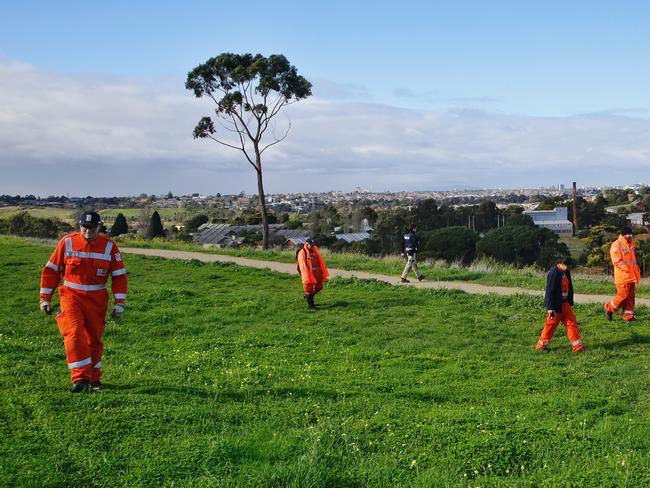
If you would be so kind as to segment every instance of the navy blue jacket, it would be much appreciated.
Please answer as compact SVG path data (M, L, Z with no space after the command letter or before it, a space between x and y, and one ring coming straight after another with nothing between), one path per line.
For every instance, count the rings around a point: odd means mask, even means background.
M404 234L403 239L403 251L408 255L412 255L418 251L419 242L419 238L413 230L409 230L408 232Z
M567 300L572 307L574 303L574 295L571 277L569 270L564 273L557 268L557 266L555 266L547 273L547 282L544 302L547 310L553 310L561 314L562 311L562 288L561 284L563 275L567 277L569 281L569 288Z

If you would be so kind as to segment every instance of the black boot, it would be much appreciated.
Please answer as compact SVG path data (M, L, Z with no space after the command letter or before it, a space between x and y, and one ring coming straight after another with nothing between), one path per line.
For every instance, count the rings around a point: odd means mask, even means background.
M70 390L73 393L80 393L88 391L89 383L87 380L82 380L75 382Z
M316 306L314 302L314 296L312 295L306 295L305 298L307 300L308 308L309 311L314 311L316 310Z

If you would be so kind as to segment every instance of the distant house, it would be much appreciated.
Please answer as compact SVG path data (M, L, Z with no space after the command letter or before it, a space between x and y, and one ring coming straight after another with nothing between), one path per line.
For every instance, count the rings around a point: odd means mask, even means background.
M627 218L633 226L643 226L643 217L644 213L642 212L633 212L635 213L628 213Z
M306 236L296 236L288 239L283 243L283 247L288 248L297 248L303 246L306 242L308 237Z
M370 239L371 235L369 232L359 232L355 233L351 233L337 234L334 237L338 240L342 240L348 243L363 241L363 240Z
M245 225L213 224L207 223L200 226L197 233L194 238L197 243L208 246L227 247L238 247L244 240L243 234L257 233L261 234L263 230L261 225ZM269 224L269 241L271 245L279 245L284 244L289 238L307 238L308 232L302 229L283 229L281 224Z
M560 235L572 235L573 231L573 224L568 219L568 211L566 207L560 207L552 210L530 211L524 211L523 214L528 215L533 219L533 222L536 226L546 228Z
M275 242L281 244L285 248L296 248L304 245L306 241L309 236L309 232L305 229L280 229L274 234Z

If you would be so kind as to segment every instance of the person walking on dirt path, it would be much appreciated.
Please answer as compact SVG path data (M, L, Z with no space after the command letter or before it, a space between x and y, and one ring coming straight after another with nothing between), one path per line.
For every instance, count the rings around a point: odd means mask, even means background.
M326 265L312 238L308 238L303 246L297 253L298 270L300 274L304 292L304 297L307 302L309 311L316 311L316 306L314 300L315 294L322 290L324 282L329 280L329 273Z
M577 320L573 309L574 299L574 294L570 271L574 264L573 260L569 257L565 257L557 262L548 273L544 300L547 313L545 324L536 346L537 350L546 351L558 325L561 321L565 326L566 332L574 352L580 352L585 348L580 335Z
M418 227L414 224L411 224L408 231L403 236L403 247L402 256L407 256L407 262L401 275L401 283L407 283L411 282L407 278L409 272L412 268L415 273L418 280L421 281L426 277L419 271L417 264L417 253L419 245L419 238L416 233Z
M119 318L124 311L127 289L127 275L120 251L113 240L99 233L101 218L97 212L85 212L79 220L80 229L62 238L42 271L40 294L40 310L47 315L52 314L52 298L54 291L58 286L61 312L56 315L56 321L64 340L67 362L73 385L70 392L98 391L101 387L103 346L102 337L105 327L105 317L108 306L107 282L110 275L114 302L112 317Z
M632 228L628 226L624 226L620 231L619 237L610 245L610 255L614 272L614 278L617 294L611 301L604 304L605 313L607 320L611 321L615 312L620 309L622 310L622 319L627 322L636 320L635 303L635 292L636 286L640 281L640 270L636 259Z

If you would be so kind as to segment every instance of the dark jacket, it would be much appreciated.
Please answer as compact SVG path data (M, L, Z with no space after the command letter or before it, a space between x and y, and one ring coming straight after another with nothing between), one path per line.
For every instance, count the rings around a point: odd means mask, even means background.
M413 230L409 230L408 232L404 234L403 239L403 252L407 254L407 255L411 255L415 254L418 250L419 242L419 238Z
M574 303L574 294L571 276L568 269L564 273L555 266L554 265L547 275L547 282L544 302L547 310L553 310L559 313L562 313L562 288L561 284L563 275L567 277L569 281L569 288L567 300L572 307Z

